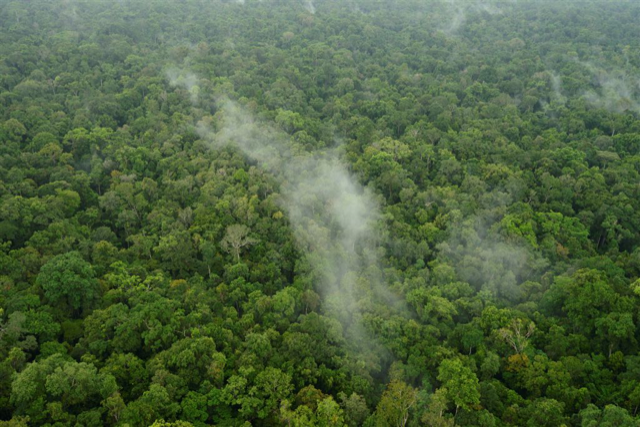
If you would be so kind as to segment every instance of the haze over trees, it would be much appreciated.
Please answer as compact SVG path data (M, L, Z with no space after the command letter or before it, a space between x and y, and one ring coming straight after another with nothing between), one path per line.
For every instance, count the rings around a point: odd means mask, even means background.
M477 1L395 0L222 0L146 1L37 0L0 2L0 426L370 426L640 426L640 120L640 4L622 0L497 0Z

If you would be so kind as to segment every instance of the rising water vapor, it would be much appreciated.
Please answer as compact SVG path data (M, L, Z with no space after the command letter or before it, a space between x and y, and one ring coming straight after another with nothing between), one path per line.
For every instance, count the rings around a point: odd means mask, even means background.
M306 11L310 13L310 14L314 14L316 13L316 9L313 0L301 0L302 5ZM243 5L245 4L246 0L233 0L237 3ZM258 0L258 2L262 2L265 0Z
M312 0L304 0L304 2L303 3L305 8L309 13L314 14L315 14L316 10Z
M232 145L237 147L250 159L279 179L282 197L281 204L287 213L300 247L304 250L321 281L320 289L325 299L331 302L327 307L333 307L331 315L339 319L346 326L351 325L357 300L356 284L359 274L370 264L375 264L374 245L374 228L379 216L378 206L372 194L358 183L340 160L336 149L321 153L309 154L292 146L285 135L267 124L258 122L238 104L227 99L217 102L223 117L222 126L217 133L205 126L198 127L200 135L216 146Z
M488 292L498 298L517 302L522 294L520 287L524 277L528 278L531 274L532 252L522 245L506 241L494 230L490 228L486 219L481 214L469 218L460 224L456 224L449 238L438 247L441 258L454 267L459 279L472 285L476 290Z
M176 68L171 68L165 72L171 86L175 86L182 87L188 91L190 98L191 102L194 103L198 102L199 98L199 93L200 89L198 85L198 79L196 75L190 72L181 70Z
M217 120L215 131L209 121L201 120L197 126L199 135L217 149L229 146L236 147L258 167L268 172L277 179L280 185L280 205L287 215L299 246L312 269L311 275L316 278L316 286L324 298L324 312L342 323L346 339L358 352L364 349L370 350L377 345L364 330L361 319L364 313L360 306L361 300L390 307L401 304L382 284L377 254L379 241L377 229L380 217L378 204L373 194L359 183L341 159L339 147L312 154L293 143L288 135L271 125L260 121L238 103L225 98L216 100ZM173 70L167 74L170 82L188 90L194 103L193 88L199 86L190 73L180 73ZM375 350L379 356L381 349Z
M640 104L637 99L638 94L640 91L640 82L636 79L631 78L622 71L608 71L604 69L596 67L591 64L584 64L591 72L596 82L596 89L584 93L585 99L592 105L597 108L605 109L611 112L620 113L627 111L632 111L640 113Z
M459 280L468 283L477 290L502 300L507 300L513 303L522 302L523 292L521 284L529 280L535 280L547 268L548 262L533 250L531 243L525 239L515 239L504 235L500 221L504 217L507 207L520 197L520 189L516 187L508 189L495 189L485 194L479 199L480 209L473 215L456 220L449 228L449 237L438 245L438 259L453 267Z
M448 16L448 22L446 19L442 22L446 23L440 28L444 33L451 36L455 35L467 21L472 13L485 13L491 15L503 14L503 10L493 2L485 0L445 0L444 3Z
M563 92L562 85L562 77L554 72L550 72L550 77L551 85L554 93L555 99L562 104L566 103L567 99Z
M592 62L573 59L571 60L587 70L585 74L591 79L593 89L584 91L578 94L584 98L592 107L603 109L613 113L623 113L629 111L640 113L640 79L634 76L630 76L627 72L621 69L615 69L600 67ZM563 89L562 77L550 71L552 89L556 100L564 104L568 100Z

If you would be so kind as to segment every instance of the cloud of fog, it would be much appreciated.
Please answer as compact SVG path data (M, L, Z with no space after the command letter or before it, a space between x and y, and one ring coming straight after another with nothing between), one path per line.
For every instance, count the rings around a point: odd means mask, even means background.
M492 15L502 14L503 13L502 9L492 2L485 0L445 0L446 9L449 19L447 24L441 30L448 35L455 35L466 22L469 18L469 14L485 13Z
M342 323L347 341L356 353L376 347L375 354L382 355L374 340L363 330L362 319L371 304L386 307L400 307L401 303L382 284L377 255L380 233L376 231L380 217L378 204L373 194L358 182L341 159L339 147L312 154L295 145L289 136L273 126L258 120L239 104L228 99L220 99L216 102L217 112L216 130L211 127L211 119L200 121L197 126L198 134L215 148L230 146L236 147L258 167L267 171L280 182L280 205L287 214L296 239L311 268L310 273L323 297L323 308L326 313ZM171 71L167 76L172 84L185 88L191 93L198 81L189 73Z
M567 100L567 96L565 96L563 89L562 77L554 71L546 71L551 87L551 92L549 95L549 102L542 97L539 101L542 108L547 114L553 117L556 117L556 109L558 105L566 106Z
M198 85L198 77L193 73L176 68L172 68L166 71L166 75L169 81L172 86L181 87L187 90L189 94L191 102L194 103L198 102L200 88Z
M62 12L62 16L66 17L72 24L76 22L79 18L75 4L70 0L63 0L60 5Z
M555 99L560 102L564 104L567 100L563 93L562 86L562 81L561 77L557 74L552 72L550 74L550 78L553 91L554 91Z
M449 25L445 28L444 33L451 35L457 33L460 28L466 20L466 12L464 7L458 4L451 2L450 3L453 10L453 14Z
M522 302L523 292L520 285L527 280L533 280L547 266L547 261L536 254L527 243L506 239L500 232L499 222L502 218L506 209L513 199L513 195L506 192L495 190L482 196L484 208L472 216L460 220L449 226L450 233L448 238L438 246L440 260L454 267L458 279L468 283L478 291L487 292L499 299L507 300L513 303Z
M520 299L522 293L519 286L527 272L527 267L531 260L531 252L524 247L504 241L496 232L488 228L486 222L480 217L473 217L462 223L453 226L451 236L439 246L441 258L454 267L459 279L470 284L479 291L485 291L489 292L498 298L516 302Z
M600 108L615 113L623 113L629 111L640 113L640 79L634 77L630 77L625 71L607 69L597 66L590 62L586 62L575 60L574 61L586 69L592 81L593 89L582 91L580 94L590 105L596 108ZM554 72L548 72L550 79L553 95L552 99L561 103L565 104L567 100L562 82L562 77Z
M229 100L218 101L223 117L222 127L217 133L203 125L199 126L199 134L217 146L233 145L237 147L260 167L268 171L280 180L281 205L286 212L300 246L308 256L316 274L321 280L321 290L334 316L345 325L353 325L359 290L357 288L360 274L370 265L376 263L374 229L379 217L379 210L373 195L357 182L340 159L336 149L322 153L310 154L295 148L287 136L269 125L256 121L249 113L236 103ZM368 276L367 280L374 290L380 290L379 283L370 282L377 279Z
M609 71L595 66L589 63L583 63L584 66L589 69L595 81L596 89L588 91L583 94L584 98L592 105L597 108L605 109L611 112L620 113L628 111L640 112L640 104L637 100L640 89L640 81L636 78L631 78L625 73L621 71Z
M316 13L316 9L313 0L302 0L302 4L305 10L311 14L315 14ZM245 4L246 0L235 0L236 3L243 5ZM259 0L257 1L261 2L264 0Z
M315 14L316 10L312 0L304 0L303 4L305 8L309 13L314 14Z

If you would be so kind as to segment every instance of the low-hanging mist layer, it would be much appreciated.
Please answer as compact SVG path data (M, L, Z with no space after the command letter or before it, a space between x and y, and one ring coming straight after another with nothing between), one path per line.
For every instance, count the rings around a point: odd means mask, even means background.
M640 103L637 99L640 95L640 80L624 70L601 67L592 62L587 61L571 60L584 69L587 77L591 82L593 88L574 94L580 96L593 107L603 109L613 113L623 113L629 111L640 113ZM549 72L552 92L556 101L564 104L568 101L563 85L562 76L554 72Z
M454 0L445 0L443 3L448 16L448 21L444 19L441 29L446 35L455 35L467 21L470 13L473 14L485 13L490 15L494 15L503 13L502 9L494 2L481 0L466 1Z
M314 14L315 14L316 10L314 5L312 1L310 0L305 0L304 3L303 2L305 8L309 13Z
M300 4L301 4L304 9L311 14L315 14L316 13L316 9L314 4L312 0L301 0ZM246 0L235 0L236 3L243 5L245 4ZM263 2L265 0L256 0L259 2Z
M596 90L587 91L584 95L585 99L591 104L597 108L602 108L611 112L620 113L627 111L631 111L640 112L640 104L637 100L637 95L640 90L640 81L636 78L630 78L627 74L620 70L610 71L597 67L589 63L582 64L589 69L592 74L597 86Z
M287 214L298 243L311 268L311 274L324 299L324 312L342 323L347 340L355 350L376 345L363 328L362 319L365 310L360 306L371 304L368 300L373 295L377 303L387 307L399 304L398 300L382 285L376 252L379 242L377 230L379 215L378 205L372 193L358 182L340 159L338 146L320 153L309 153L293 144L287 135L270 125L259 121L237 102L224 98L216 101L220 119L216 131L210 125L210 120L201 120L197 126L198 134L215 148L235 146L260 168L275 176L280 185L280 204ZM197 80L192 73L170 70L167 74L171 84L187 89L193 102L198 100Z
M456 224L447 240L438 246L440 258L454 267L458 278L464 282L468 283L478 291L484 291L498 298L518 303L522 296L521 284L530 278L536 277L536 269L542 270L546 266L546 261L536 256L525 245L507 241L496 232L488 215L478 214Z

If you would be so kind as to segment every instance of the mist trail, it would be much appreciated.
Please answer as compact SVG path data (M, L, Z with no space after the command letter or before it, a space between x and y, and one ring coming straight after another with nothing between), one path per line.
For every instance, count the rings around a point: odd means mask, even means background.
M440 23L440 30L449 36L453 36L457 34L462 27L466 24L471 14L474 16L480 13L484 13L490 15L498 15L504 12L494 1L482 0L443 0L442 3L445 7L448 16Z
M580 63L591 72L593 79L597 81L597 89L588 91L583 94L584 98L592 105L597 108L601 108L614 113L622 113L628 111L640 112L640 104L637 100L638 93L640 93L640 80L629 77L627 73L622 70L617 70L609 71L595 66L588 62Z
M315 15L316 9L312 1L313 0L304 0L303 4L305 9L310 13Z
M595 65L593 62L571 58L567 60L577 64L585 69L587 77L591 79L592 88L573 95L581 97L594 108L603 109L613 113L623 113L630 111L640 114L640 79L630 72L624 69ZM567 102L568 98L563 87L562 76L553 71L547 71L551 79L551 87L556 100L563 104Z
M362 323L363 310L361 300L368 306L376 303L388 307L402 304L382 283L377 254L380 236L376 230L380 217L379 208L373 194L359 183L340 159L339 148L310 153L292 143L288 135L272 126L257 120L239 104L228 99L218 99L215 104L222 118L216 131L201 121L197 125L198 134L215 148L234 146L259 167L273 175L280 184L281 208L286 212L299 247L308 261L323 301L323 312L341 322L346 340L357 354L375 347L377 355L385 353L365 329ZM182 86L190 92L192 102L198 102L198 87L191 73L170 71L167 75L173 85Z
M556 100L562 104L565 104L567 100L563 93L562 84L562 77L554 72L550 72L550 78L552 87Z

